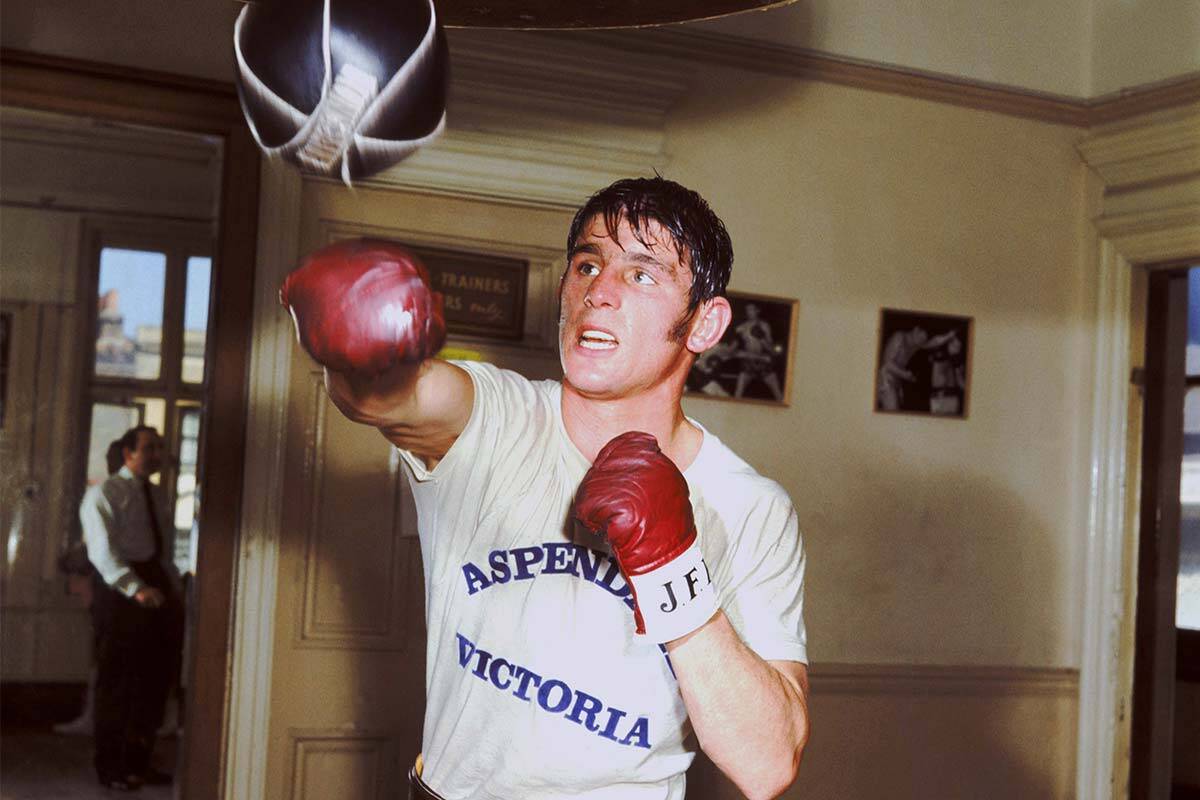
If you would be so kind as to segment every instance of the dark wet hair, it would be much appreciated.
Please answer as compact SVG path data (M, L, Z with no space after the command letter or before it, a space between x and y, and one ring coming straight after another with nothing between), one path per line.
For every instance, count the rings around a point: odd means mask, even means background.
M688 317L706 300L724 295L732 271L733 251L729 235L723 223L699 194L677 183L656 175L651 178L622 179L595 193L576 213L569 230L567 242L568 258L573 253L587 223L595 217L602 218L609 235L615 242L621 218L627 219L635 237L644 245L648 221L655 221L669 232L681 261L685 260L693 275L688 308Z

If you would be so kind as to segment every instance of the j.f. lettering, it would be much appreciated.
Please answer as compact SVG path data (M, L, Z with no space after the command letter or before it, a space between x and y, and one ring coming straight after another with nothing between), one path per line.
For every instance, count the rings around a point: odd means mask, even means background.
M711 584L711 577L706 562L701 560L700 565L692 568L679 579L667 581L661 585L668 599L659 605L660 610L665 613L671 613L683 605L686 605ZM684 600L679 601L674 585L682 580L682 585ZM699 575L701 565L703 569L703 576Z

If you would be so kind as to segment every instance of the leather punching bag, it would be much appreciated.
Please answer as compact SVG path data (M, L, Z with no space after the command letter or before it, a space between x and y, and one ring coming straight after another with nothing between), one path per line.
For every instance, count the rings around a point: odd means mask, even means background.
M280 156L309 172L339 177L347 184L390 167L436 137L443 130L450 63L444 33L431 0L255 0L243 6L234 29L237 85L243 111L256 141L266 154Z

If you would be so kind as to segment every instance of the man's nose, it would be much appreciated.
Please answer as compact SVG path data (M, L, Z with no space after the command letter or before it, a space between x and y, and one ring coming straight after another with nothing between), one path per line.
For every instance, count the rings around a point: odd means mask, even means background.
M605 269L592 279L585 294L585 304L595 308L606 306L613 308L620 308L620 294L619 277L612 269Z

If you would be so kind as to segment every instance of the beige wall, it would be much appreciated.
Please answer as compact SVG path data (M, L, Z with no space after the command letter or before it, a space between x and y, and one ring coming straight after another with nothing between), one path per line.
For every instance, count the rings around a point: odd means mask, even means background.
M962 76L974 80L1077 97L1088 96L1087 70L1090 46L1089 14L1093 0L1047 3L1040 0L1007 0L997 3L964 3L957 0L920 0L898 3L869 0L804 0L777 10L739 15L701 25L701 29L726 32L876 63L899 65L931 72Z
M815 736L795 797L1069 797L1072 787L1087 474L1084 451L1091 280L1084 266L1085 173L1074 148L1081 131L827 85L746 78L731 71L697 75L697 84L712 88L677 111L668 130L669 175L702 191L728 223L736 253L733 289L800 299L792 407L786 409L689 399L686 409L789 491L798 508L809 557L806 607L814 680ZM966 421L877 414L872 411L878 320L881 306L973 316L970 412ZM941 774L945 793L931 791L930 774Z
M716 73L708 84L729 87L679 110L667 145L674 157L668 174L703 191L729 225L737 252L733 288L800 299L792 408L785 410L697 400L688 409L789 489L800 510L812 562L808 613L815 659L826 661L1077 666L1078 576L1085 471L1079 461L1087 311L1080 237L1084 172L1072 147L1080 132L978 112L822 85L758 81L750 94L736 75ZM973 316L975 323L969 419L961 421L875 414L871 411L880 306Z
M1183 74L1200 72L1200 5L1192 0L1093 0L1093 27L1091 95L1109 94L1125 88L1161 81Z

